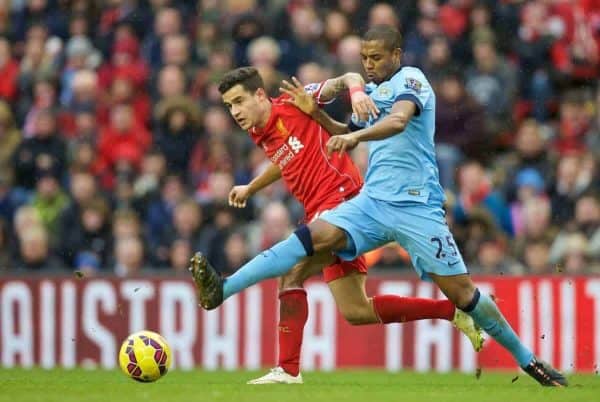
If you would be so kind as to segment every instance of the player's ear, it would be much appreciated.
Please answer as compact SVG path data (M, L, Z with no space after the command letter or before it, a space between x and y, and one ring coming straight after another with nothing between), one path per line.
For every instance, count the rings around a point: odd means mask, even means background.
M258 88L255 93L255 96L262 100L263 99L267 99L268 97L268 96L264 88Z
M401 48L397 48L393 50L392 55L394 62L399 63L400 63L403 52Z

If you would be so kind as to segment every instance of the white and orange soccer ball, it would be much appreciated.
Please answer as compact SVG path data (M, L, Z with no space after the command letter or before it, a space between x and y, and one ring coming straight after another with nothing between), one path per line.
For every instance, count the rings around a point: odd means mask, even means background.
M124 340L119 353L119 360L120 366L124 373L131 378L137 381L144 382L152 382L157 380L166 375L171 363L171 351L165 339L157 333L145 330L134 333L130 335Z

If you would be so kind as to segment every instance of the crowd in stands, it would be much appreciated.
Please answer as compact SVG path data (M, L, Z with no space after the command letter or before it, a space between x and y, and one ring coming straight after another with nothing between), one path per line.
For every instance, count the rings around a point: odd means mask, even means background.
M448 194L447 219L471 272L487 274L592 274L600 271L600 0L408 0L404 1L314 0L0 0L0 273L52 271L127 276L143 271L184 273L193 252L200 249L227 275L261 250L286 237L303 216L303 211L279 182L255 196L244 210L226 205L231 186L246 183L268 166L268 159L235 124L222 105L217 87L222 73L241 65L257 66L272 96L277 96L281 80L294 75L303 83L317 82L348 71L360 71L360 35L374 24L398 26L404 37L403 64L421 67L437 92L436 138L441 180ZM410 272L406 251L392 245L368 254L369 263L389 272ZM348 120L350 107L345 95L325 109L338 120ZM364 172L367 162L367 149L359 147L352 156Z

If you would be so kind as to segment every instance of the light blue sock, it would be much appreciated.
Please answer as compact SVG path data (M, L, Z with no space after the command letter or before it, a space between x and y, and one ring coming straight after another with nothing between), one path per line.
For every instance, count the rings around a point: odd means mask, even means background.
M306 250L296 234L292 234L286 239L276 244L269 249L264 251L239 269L232 275L225 279L223 291L224 299L242 291L248 287L257 283L264 279L278 277L288 272L299 262L307 256Z
M511 353L521 367L525 367L530 363L534 356L532 352L522 344L519 338L504 317L493 300L489 296L482 294L476 289L475 295L470 305L462 310L469 314L477 324Z

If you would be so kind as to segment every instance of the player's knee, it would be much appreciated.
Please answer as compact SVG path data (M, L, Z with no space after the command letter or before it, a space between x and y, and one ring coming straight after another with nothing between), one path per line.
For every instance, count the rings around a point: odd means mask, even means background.
M279 278L279 290L289 289L294 288L299 288L303 287L303 284L305 280L305 276L301 270L296 270L294 269L283 276Z
M346 247L346 235L344 231L337 227L321 220L316 220L308 226L311 236L311 240L315 253L340 250Z

